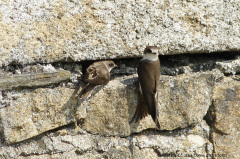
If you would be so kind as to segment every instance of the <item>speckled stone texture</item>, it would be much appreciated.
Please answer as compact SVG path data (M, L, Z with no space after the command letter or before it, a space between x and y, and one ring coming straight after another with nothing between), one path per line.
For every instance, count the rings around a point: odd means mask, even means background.
M222 82L218 83L214 89L213 101L214 99L213 105L211 108L212 117L215 118L212 122L214 128L211 134L214 142L215 152L217 154L228 154L228 157L233 158L239 158L240 156L240 151L238 148L239 142L238 138L240 137L240 128L239 124L240 120L240 81L237 81L232 79L228 77L225 77Z
M240 2L235 0L230 0L226 1L222 0L191 0L187 1L171 0L155 1L137 0L139 1L127 0L112 1L92 0L79 1L73 0L34 0L30 1L24 0L17 0L13 1L3 0L0 3L0 66L12 63L19 63L23 64L39 62L73 61L104 59L107 58L116 58L137 57L142 56L142 50L148 45L155 45L160 47L160 53L166 55L173 54L188 53L211 52L233 50L240 50L240 25Z
M149 116L137 123L129 124L138 102L138 95L137 74L132 75L110 81L106 86L100 86L93 92L93 96L88 100L84 101L76 99L76 90L60 86L55 88L39 88L34 90L9 92L5 99L9 99L11 104L1 109L0 118L2 122L4 134L8 143L13 143L28 139L49 130L71 123L76 120L85 120L83 127L86 131L96 134L107 135L128 136L132 133L140 132L149 128L156 128L152 118ZM161 130L173 130L179 128L185 128L191 125L195 125L201 122L211 104L211 96L214 82L212 71L200 74L196 73L188 74L184 74L176 77L162 76L159 91L159 121L161 126Z
M45 0L0 0L0 158L34 159L59 158L83 159L88 158L97 159L102 158L106 159L185 158L239 158L239 134L240 64L239 58L240 44L240 1L236 0L164 0L160 1L150 0ZM147 45L154 45L159 47L162 73L159 90L159 121L162 129L157 129L150 115L136 123L129 124L137 106L139 94L136 70L138 60ZM107 85L99 86L94 90L91 98L83 100L77 98L78 93L83 88L84 84L80 78L88 64L97 60L112 59L120 66L112 71L111 80ZM228 51L223 53L214 52Z
M193 128L188 128L178 131L163 132L161 133L156 131L148 132L144 132L139 134L135 134L125 138L116 136L104 137L99 135L89 134L72 125L72 126L54 132L50 132L36 139L32 139L12 146L1 145L0 150L0 156L3 158L18 158L22 159L31 158L37 159L54 158L52 159L63 158L80 159L91 158L95 159L104 158L114 158L121 159L123 158L128 159L137 158L141 159L150 158L156 159L159 157L165 158L169 154L176 155L180 157L192 156L196 158L201 158L195 156L200 155L207 156L208 151L211 152L213 147L208 138L209 128L204 121Z

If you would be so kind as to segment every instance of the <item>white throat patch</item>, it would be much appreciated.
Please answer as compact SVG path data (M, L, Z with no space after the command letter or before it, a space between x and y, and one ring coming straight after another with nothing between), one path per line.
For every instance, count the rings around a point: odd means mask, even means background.
M156 54L146 53L148 54L144 54L143 57L143 59L145 59L153 61L158 59L158 55Z
M109 72L110 74L110 71L114 68L108 68L107 63L106 65L103 61L103 63L108 70Z

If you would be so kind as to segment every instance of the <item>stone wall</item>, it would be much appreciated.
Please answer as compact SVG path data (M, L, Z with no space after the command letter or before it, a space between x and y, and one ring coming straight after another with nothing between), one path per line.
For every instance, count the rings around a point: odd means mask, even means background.
M185 1L173 0L152 1L144 0L118 0L114 1L108 0L87 0L83 1L71 0L44 0L40 1L36 0L28 1L17 0L13 1L4 0L0 2L0 54L1 58L0 62L0 66L12 63L21 63L26 64L40 62L55 62L61 60L75 61L86 60L92 60L108 58L114 58L137 57L141 56L143 48L149 45L155 45L160 47L160 53L166 55L172 54L239 50L240 30L240 2L235 0L183 0Z
M47 0L41 1L9 1L5 0L0 2L0 126L0 158L7 158L127 158L164 158L168 157L211 158L240 158L240 152L238 148L240 133L239 121L240 91L240 44L240 1L218 1L204 0L196 1L192 0L186 1L169 0L163 1L103 1L93 0L79 1L71 0L51 1ZM159 131L156 126L149 115L138 123L129 124L138 103L138 80L136 72L136 67L144 48L148 45L155 45L160 47L161 74L159 93L159 120L161 127ZM95 89L91 98L87 100L82 100L77 97L84 85L80 77L88 65L96 60L113 59L119 67L111 71L111 80L107 85L99 86Z

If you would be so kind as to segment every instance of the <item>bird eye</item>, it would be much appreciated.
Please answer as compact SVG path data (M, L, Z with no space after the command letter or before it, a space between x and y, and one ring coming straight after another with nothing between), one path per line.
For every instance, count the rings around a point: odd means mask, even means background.
M109 63L109 66L113 66L113 63Z
M150 49L145 50L150 53L153 51Z

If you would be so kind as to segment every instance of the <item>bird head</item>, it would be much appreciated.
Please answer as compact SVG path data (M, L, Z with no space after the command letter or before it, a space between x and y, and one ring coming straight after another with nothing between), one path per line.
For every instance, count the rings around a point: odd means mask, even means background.
M156 60L158 57L158 52L159 48L154 46L149 46L145 48L143 58L145 59L152 60Z
M103 61L103 62L107 67L109 71L109 72L114 68L118 66L111 60L105 60L107 61Z

